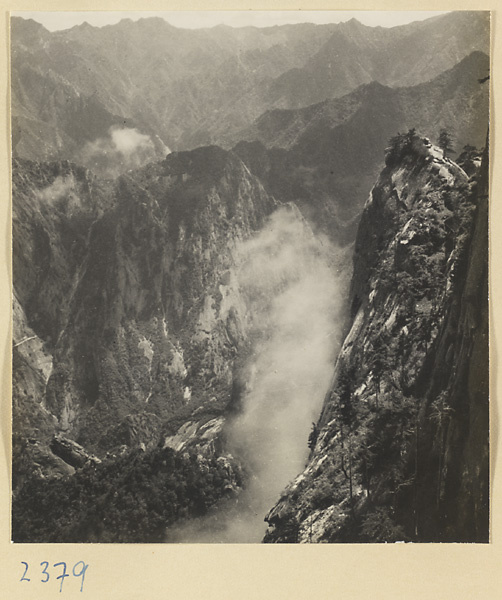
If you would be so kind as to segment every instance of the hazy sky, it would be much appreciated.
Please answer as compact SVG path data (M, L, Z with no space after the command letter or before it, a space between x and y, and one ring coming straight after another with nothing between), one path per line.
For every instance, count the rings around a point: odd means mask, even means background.
M42 24L51 31L70 28L85 21L94 26L102 26L116 23L125 18L136 20L140 18L156 16L162 17L174 26L185 28L192 28L211 27L222 23L237 27L249 25L263 27L281 24L308 22L321 24L326 23L335 23L348 20L354 17L365 25L390 27L443 14L448 11L301 11L207 11L125 12L97 11L85 12L53 12L13 11L11 15L31 18Z

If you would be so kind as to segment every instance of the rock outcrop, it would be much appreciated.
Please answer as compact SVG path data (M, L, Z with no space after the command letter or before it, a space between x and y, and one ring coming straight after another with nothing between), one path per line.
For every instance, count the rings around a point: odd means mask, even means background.
M72 440L68 439L61 435L55 435L51 441L50 448L55 455L59 457L72 467L76 468L80 468L87 464L96 465L100 464L101 460L95 456L87 453L83 447Z
M265 542L301 542L488 541L488 355L487 278L487 151L479 174L471 179L439 149L412 132L396 137L386 154L386 165L370 194L361 219L356 243L351 298L352 321L337 362L332 387L310 439L312 451L307 467L287 489L265 519L270 523Z

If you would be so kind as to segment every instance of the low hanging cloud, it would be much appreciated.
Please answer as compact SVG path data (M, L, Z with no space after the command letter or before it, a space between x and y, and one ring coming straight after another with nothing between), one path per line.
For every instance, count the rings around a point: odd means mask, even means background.
M130 157L139 150L145 149L153 149L153 143L149 136L142 134L136 129L114 129L110 131L111 140L117 152L121 153L124 157Z
M87 143L80 152L76 160L101 177L114 178L128 170L138 168L150 161L155 160L157 156L155 145L150 136L140 132L135 128L125 128L111 127L106 136Z
M204 542L260 542L266 529L264 517L287 484L302 471L308 457L307 441L313 422L317 420L332 377L334 361L340 346L344 319L349 273L346 251L336 248L326 239L315 236L295 205L286 205L273 214L262 231L239 246L240 267L238 276L241 293L248 303L248 337L254 341L245 370L246 388L242 398L240 414L227 426L227 450L240 460L250 475L247 487L236 503L227 503L205 518L189 524L172 538L177 541Z
M343 251L336 248L327 240L314 235L293 204L276 212L258 236L243 244L241 251L245 258L240 275L240 282L252 316L251 331L256 342L250 359L248 388L242 400L243 410L231 425L229 432L229 447L250 469L252 477L246 493L249 506L243 515L237 515L229 524L241 541L261 540L265 527L263 519L284 488L304 467L308 454L307 442L312 422L317 420L332 377L334 361L341 342L348 275L343 269ZM256 521L252 528L246 526L254 517Z
M36 190L36 196L46 203L52 203L57 201L64 197L68 196L71 192L75 190L76 183L73 174L70 174L66 176L57 176L53 183L41 190Z

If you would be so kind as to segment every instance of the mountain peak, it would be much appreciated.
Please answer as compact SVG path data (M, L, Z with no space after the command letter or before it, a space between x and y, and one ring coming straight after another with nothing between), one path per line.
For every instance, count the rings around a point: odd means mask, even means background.
M355 18L354 17L346 21L340 23L341 29L349 32L366 34L370 31L377 29L378 28L365 25Z
M346 26L362 28L363 28L367 27L360 22L360 21L353 17L347 21L343 22L342 21L342 25Z
M200 147L190 151L186 151L174 152L168 155L162 164L165 170L166 174L178 176L193 177L199 180L203 178L208 177L215 180L221 177L228 162L234 155L227 151L217 146L208 146Z
M175 26L171 25L168 21L161 17L154 16L150 17L147 17L139 19L136 22L139 26L148 27L152 29L177 29Z
M46 29L43 25L36 21L30 18L19 17L17 16L12 16L10 22L12 31L17 35L35 35L41 33L46 34L50 34L49 30Z

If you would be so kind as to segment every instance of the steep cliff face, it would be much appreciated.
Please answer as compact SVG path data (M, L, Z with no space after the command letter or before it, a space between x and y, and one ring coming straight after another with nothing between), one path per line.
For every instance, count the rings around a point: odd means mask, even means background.
M92 224L108 206L110 186L97 180L90 171L67 162L41 163L24 160L13 160L13 263L16 297L29 315L29 324L45 341L54 346L67 318L75 271L82 262L87 249L89 232Z
M16 424L13 529L16 541L49 539L53 541L163 541L166 528L178 520L202 517L216 501L227 501L220 510L233 506L220 533L230 540L258 541L263 533L264 498L271 481L276 494L304 464L306 448L297 449L296 440L307 435L310 421L317 416L330 379L331 363L339 346L340 314L344 312L347 255L316 236L295 205L278 205L236 155L213 146L169 155L166 160L120 177L89 216L81 249L74 254L62 243L63 216L41 232L50 238L56 280L48 278L39 301L44 310L42 324L49 320L51 303L43 301L59 292L62 314L54 313L54 339L38 322L28 301L28 269L18 269L15 286L19 296L16 341L14 413ZM42 193L40 208L24 214L26 260L35 274L46 254L30 251L40 212L55 210ZM16 189L14 204L17 211L29 205L32 198ZM30 171L24 174L34 195L40 194ZM95 514L97 522L90 527L80 515ZM64 188L60 200L65 207L72 193ZM37 505L42 501L47 520L40 519ZM58 525L61 513L72 516ZM30 164L33 169L44 170L46 166ZM144 518L143 531L135 522Z
M56 163L39 163L23 160L14 160L12 185L13 199L13 271L14 281L13 308L13 407L14 455L30 456L37 469L51 473L68 473L68 467L48 450L48 443L57 425L57 419L46 406L46 385L52 373L54 355L61 335L68 323L75 286L87 254L91 226L109 206L109 185L99 181L88 171L64 161ZM23 469L15 473L15 480Z
M166 161L120 178L102 202L83 215L74 190L66 187L67 179L57 179L50 189L60 186L56 202L33 176L47 167L30 163L31 172L16 165L14 196L15 222L24 229L14 236L18 245L15 287L19 301L15 351L26 363L36 390L32 395L37 411L44 410L53 427L101 453L123 445L156 444L162 431L172 434L196 411L198 426L219 415L231 403L236 357L244 343L247 314L235 282L236 246L258 229L277 205L237 157L214 146L191 152L170 155ZM57 201L68 212L46 223L48 213L59 215ZM14 395L24 403L24 388ZM31 191L22 194L20 179ZM19 409L19 418L28 418L25 410ZM24 369L16 369L16 377L21 378ZM37 355L25 353L37 346ZM78 185L75 176L70 185Z
M478 179L471 178L429 141L411 133L396 137L386 155L386 165L370 194L361 219L356 243L351 298L352 322L336 364L333 381L320 418L310 437L311 454L307 467L287 489L266 518L270 525L265 542L483 541L488 540L488 357L487 334L487 154Z

